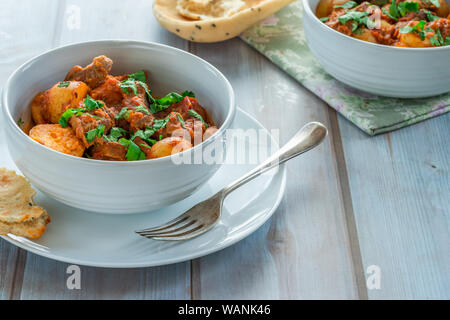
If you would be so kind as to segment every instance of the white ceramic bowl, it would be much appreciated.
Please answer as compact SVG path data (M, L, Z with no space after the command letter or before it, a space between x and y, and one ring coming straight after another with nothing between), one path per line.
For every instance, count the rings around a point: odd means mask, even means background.
M86 210L111 214L143 212L157 209L185 198L191 194L211 177L221 164L174 164L173 159L178 155L150 160L128 162L95 160L75 157L57 152L41 145L30 138L18 127L17 122L20 117L30 117L30 102L38 92L48 89L56 82L63 79L68 70L74 65L86 65L96 56L103 54L113 59L114 63L111 74L129 73L144 69L149 71L151 88L158 96L173 91L191 90L196 93L200 103L207 109L219 127L218 132L211 138L182 154L191 158L195 151L212 144L222 143L224 131L228 128L234 117L235 111L235 101L233 89L222 73L205 61L185 51L155 43L128 41L105 40L71 45L52 50L30 60L17 69L8 80L4 87L2 100L6 135L11 156L17 166L34 185L49 196L71 206Z
M352 87L378 95L402 98L413 98L433 96L450 91L450 46L427 48L407 48L384 46L363 41L347 36L328 27L315 16L315 11L319 0L303 0L304 12L304 28L307 42L311 50L327 72L337 79Z

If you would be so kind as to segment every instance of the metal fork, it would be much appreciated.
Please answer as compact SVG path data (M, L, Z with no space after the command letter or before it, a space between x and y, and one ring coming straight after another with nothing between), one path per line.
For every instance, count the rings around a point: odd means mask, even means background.
M267 171L285 162L290 159L310 150L320 144L327 135L327 128L320 123L316 122L310 122L298 131L284 146L258 166L240 178L230 184L205 201L199 203L187 211L183 214L163 225L138 231L136 231L139 235L156 240L186 240L200 235L211 229L220 218L223 202L227 195L236 189Z

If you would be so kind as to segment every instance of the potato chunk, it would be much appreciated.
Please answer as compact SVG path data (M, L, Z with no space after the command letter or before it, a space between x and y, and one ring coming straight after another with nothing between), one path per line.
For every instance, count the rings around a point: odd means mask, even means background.
M158 158L168 156L190 149L192 146L191 142L186 140L181 137L169 137L161 140L154 144L151 149L150 154L150 158Z
M85 148L81 140L77 138L72 128L68 127L63 129L59 124L41 124L33 127L30 131L29 136L33 139L39 143L56 151L75 156L82 157L84 152Z
M446 0L439 0L440 2L440 6L436 11L437 15L441 17L447 17L450 13L450 7Z
M364 28L364 29L361 33L355 34L353 36L358 39L361 40L374 43L378 43L377 42L375 38L370 30L366 28Z
M338 5L342 5L348 1L349 0L320 0L317 6L316 11L316 15L319 19L320 18L326 17L331 14L332 11L334 6Z
M401 46L412 47L417 48L430 47L432 46L429 38L425 38L423 41L418 34L409 33L399 34L399 38Z
M37 124L50 123L57 123L60 117L69 107L76 108L82 99L84 99L88 93L90 89L85 83L77 81L70 81L68 82L59 82L50 89L42 93L39 93L34 99L32 103L32 113L33 119Z

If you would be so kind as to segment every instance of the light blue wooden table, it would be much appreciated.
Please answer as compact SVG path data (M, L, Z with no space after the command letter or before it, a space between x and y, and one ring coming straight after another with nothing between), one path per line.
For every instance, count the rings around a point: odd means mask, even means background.
M288 163L287 190L283 201L271 220L249 237L225 250L193 261L155 268L119 270L82 267L82 289L70 290L66 288L67 264L49 260L21 250L0 240L0 299L29 299L38 298L61 299L95 298L144 299L261 299L265 298L284 299L411 299L450 299L450 114L384 135L370 138L264 58L238 39L216 44L196 44L182 40L162 29L152 17L152 0L122 1L114 0L3 0L0 12L0 87L17 66L33 56L55 47L81 41L109 38L133 39L165 43L194 53L215 65L229 78L236 92L239 104L268 128L280 129L282 143L309 120L322 121L330 130L329 138L318 149ZM381 274L379 287L373 277Z

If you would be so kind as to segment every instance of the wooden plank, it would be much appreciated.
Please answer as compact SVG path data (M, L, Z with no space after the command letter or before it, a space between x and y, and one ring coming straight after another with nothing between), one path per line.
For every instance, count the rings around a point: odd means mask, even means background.
M66 284L69 276L67 272L68 264L46 259L30 253L27 259L21 299L159 299L190 299L190 278L185 276L189 271L189 263L181 263L163 267L132 269L116 269L85 267L80 266L81 276L80 289L68 289Z
M82 279L81 290L69 290L66 286L66 280L68 276L66 272L67 264L54 261L31 254L29 254L26 264L23 284L20 299L35 299L39 298L52 299L190 299L190 262L170 266L155 268L119 270L81 267ZM133 4L126 4L122 1L84 1L64 1L59 11L61 15L54 41L55 46L90 40L120 38L157 41L180 47L186 46L186 42L177 38L159 28L151 13L151 1L133 1Z
M193 277L193 298L198 299L300 299L329 298L344 299L364 298L365 292L360 290L357 286L339 181L338 169L333 153L333 140L329 138L319 148L289 162L287 166L288 174L287 191L280 207L269 222L251 236L228 249L194 261L192 269ZM192 44L190 50L217 66L229 78L236 92L238 104L259 120L269 129L280 129L281 142L285 142L305 123L313 120L320 121L330 127L328 109L325 104L238 39L219 44Z
M2 3L2 10L0 10L0 85L1 87L9 75L21 64L30 58L52 47L53 35L53 30L55 29L56 15L59 7L57 2L50 0L35 1L31 0L16 1L12 0L4 0Z
M388 134L370 138L341 117L339 123L341 130L357 227L360 238L364 268L377 264L381 270L381 289L369 290L369 298L374 299L450 299L450 163L450 147L448 143L450 132L450 115L448 114Z
M144 0L127 3L121 0L98 0L94 1L88 0L73 1L67 0L64 12L64 17L60 31L59 45L63 45L76 42L105 39L122 39L148 41L158 42L184 49L187 48L187 41L175 36L159 26L152 13L152 6L153 2Z
M18 1L10 0L2 1L2 10L0 10L0 86L1 88L14 69L31 57L50 48L53 40L52 36L55 25L58 6L55 6L52 0L35 1L31 0ZM26 252L0 239L0 299L16 299L20 294L24 265L26 257ZM11 168L12 163L0 163L0 166L5 166ZM0 145L1 152L6 152L6 146ZM17 23L23 21L23 17L26 17L26 23ZM0 125L0 135L4 129Z

